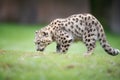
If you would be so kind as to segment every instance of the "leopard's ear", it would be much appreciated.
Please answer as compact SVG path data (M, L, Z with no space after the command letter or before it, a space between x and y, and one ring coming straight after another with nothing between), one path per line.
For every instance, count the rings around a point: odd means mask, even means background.
M35 33L37 34L38 32L36 29Z

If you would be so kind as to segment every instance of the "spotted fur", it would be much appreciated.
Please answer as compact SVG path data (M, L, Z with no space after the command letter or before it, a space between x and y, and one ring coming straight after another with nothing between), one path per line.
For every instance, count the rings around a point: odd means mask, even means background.
M55 41L57 44L56 48L58 53L66 53L66 52L73 41L78 40L79 40L83 41L87 48L87 53L86 51L85 55L91 55L96 46L96 41L99 40L101 45L107 53L114 56L118 54L119 52L120 54L120 51L117 49L112 48L107 41L106 38L104 31L104 30L101 24L95 17L90 14L77 14L70 16L67 18L61 19L57 19L53 20L50 24L43 28L37 31L36 32L35 39L35 43L37 47L37 51L43 51L47 45L48 45L52 42Z

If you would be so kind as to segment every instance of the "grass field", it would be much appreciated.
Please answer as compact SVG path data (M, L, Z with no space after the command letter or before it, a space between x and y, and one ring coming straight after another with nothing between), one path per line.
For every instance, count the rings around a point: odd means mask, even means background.
M83 54L86 50L86 48L82 42L79 42L72 44L67 54L55 54L55 48L56 44L54 43L48 46L44 52L37 52L35 51L34 38L34 32L42 26L38 25L27 25L9 24L0 24L0 80L120 80L120 55L114 57L109 55L105 52L104 51L99 44L99 42L97 42L97 47L95 50L93 55L88 57L84 57ZM107 33L107 38L109 42L112 46L117 48L120 49L120 37L116 35L109 33Z

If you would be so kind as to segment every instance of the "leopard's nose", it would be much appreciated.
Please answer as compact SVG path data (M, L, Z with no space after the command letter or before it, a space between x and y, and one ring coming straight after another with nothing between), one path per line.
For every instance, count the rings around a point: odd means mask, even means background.
M37 49L37 51L44 51L44 48L40 49Z

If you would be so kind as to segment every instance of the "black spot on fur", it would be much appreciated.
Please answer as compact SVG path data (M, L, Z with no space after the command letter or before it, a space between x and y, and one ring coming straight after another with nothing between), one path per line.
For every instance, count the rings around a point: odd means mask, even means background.
M65 52L65 50L62 51Z
M83 20L83 15L82 18Z
M63 46L66 47L66 45Z
M98 32L98 37L100 37L100 34Z
M74 17L72 20L75 21Z
M90 39L86 40L89 42L90 42Z
M101 42L105 43L107 41L103 39L103 41Z
M90 32L92 32L92 29L90 29Z
M85 45L88 46L88 44Z
M88 34L89 33L92 31L88 30Z
M76 25L76 28L78 28L78 25Z
M66 47L67 45L67 47L71 45L67 44Z
M78 22L78 18L76 18L76 22Z
M95 25L96 27L98 23L95 23Z
M87 38L87 36L84 37Z
M94 48L89 48L88 52L89 51L90 51Z
M53 31L55 28L54 26Z
M68 31L71 31L69 28Z
M90 34L88 34L88 37L90 37Z
M94 34L91 34L91 36L94 36Z
M94 47L94 44L90 43L90 46Z
M67 23L70 25L70 22Z
M109 50L105 49L106 52L109 52L107 51Z
M69 43L72 42L72 39L68 41Z
M62 24L61 24L62 26L64 25Z
M100 36L103 37L105 35L103 34Z
M60 26L61 26L61 24L57 24Z
M64 34L61 34L62 37Z
M75 31L78 35L80 33L75 29Z
M88 26L91 26L91 23L89 23Z
M73 28L73 26L70 27Z
M70 36L65 36L68 38Z
M103 32L103 29L99 30L102 32Z
M84 40L87 42L87 39Z
M63 43L67 43L67 39L66 41Z
M87 18L85 16L85 22Z
M64 25L67 26L67 24Z
M80 22L80 25L82 25L82 22Z
M101 47L105 48L107 46L105 44Z
M62 31L59 32L62 33Z
M111 49L110 47L109 51L113 50Z
M88 16L88 21L90 18L90 16Z
M76 15L73 16L76 17Z
M63 37L60 38L63 40Z
M80 29L82 28L78 27L79 30L82 30Z
M94 38L93 41L96 41Z
M78 16L81 18L81 15Z
M92 21L92 24L94 24L94 21Z
M83 30L80 31L83 32Z
M75 23L71 22L72 25Z
M68 48L65 49L68 50Z
M86 21L85 25L86 23L86 27L88 23Z

